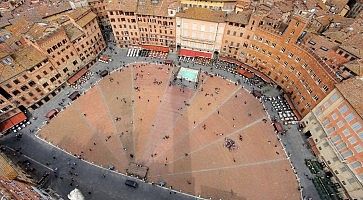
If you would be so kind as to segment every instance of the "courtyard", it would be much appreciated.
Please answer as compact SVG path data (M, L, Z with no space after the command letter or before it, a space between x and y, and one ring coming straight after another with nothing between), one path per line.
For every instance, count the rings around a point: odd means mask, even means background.
M114 166L120 173L125 173L130 161L149 167L147 178L149 182L166 182L168 187L188 193L218 199L299 199L298 183L279 141L261 103L242 87L219 77L201 74L199 87L195 89L169 84L173 77L173 69L169 66L153 64L132 64L107 76L64 110L39 132L39 136L73 154L81 155L85 159L103 167ZM226 141L233 143L233 149L226 145Z

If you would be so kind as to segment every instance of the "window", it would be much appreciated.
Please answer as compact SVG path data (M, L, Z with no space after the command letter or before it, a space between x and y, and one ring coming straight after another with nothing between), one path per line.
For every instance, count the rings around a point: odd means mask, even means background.
M329 89L326 85L323 85L323 89L326 93Z
M324 51L328 51L328 48L321 46L320 49Z
M338 135L337 135L333 137L332 136L331 140L333 143L337 143L341 141L341 137Z
M42 86L45 88L49 85L46 81Z
M353 136L348 139L349 143L353 145L354 144L357 142L356 138Z
M348 109L347 105L342 106L344 107L339 108L339 112L342 114L343 114L348 111Z
M22 91L25 91L29 88L25 85L23 85L21 88Z
M358 122L357 122L352 125L352 129L356 132L361 129L361 124Z
M311 39L308 43L312 45L315 45L317 43L315 42L312 40Z
M355 148L353 149L355 149L357 153L359 153L363 151L363 147L361 145L357 145L353 147Z
M359 133L359 138L362 139L363 139L363 131Z
M19 84L21 82L17 79L16 78L13 82L16 84Z
M352 113L348 114L350 115L345 116L345 120L348 122L351 122L354 118L354 114Z
M329 119L325 119L322 124L325 128L330 122Z
M337 123L337 124L339 128L343 127L344 126L344 122L342 120Z
M9 84L6 84L7 89L8 88L12 88L13 87Z
M336 147L339 151L347 147L347 145L343 142L342 142L337 145L336 146Z
M338 117L336 113L334 113L330 116L334 119L332 120L336 120Z
M336 93L330 97L330 100L333 102L335 102L339 97L337 93Z
M15 96L21 93L19 92L21 91L16 90L12 92L14 96L15 94Z
M347 129L346 128L343 132L344 136L346 136L346 137L350 135L350 131Z
M332 127L327 130L327 134L329 134L329 135L333 133L335 130L335 129L336 128Z
M343 153L342 154L343 158L345 159L352 156L353 155L352 151L349 150Z
M355 169L358 168L362 167L362 163L358 161L356 161L350 164L351 168Z

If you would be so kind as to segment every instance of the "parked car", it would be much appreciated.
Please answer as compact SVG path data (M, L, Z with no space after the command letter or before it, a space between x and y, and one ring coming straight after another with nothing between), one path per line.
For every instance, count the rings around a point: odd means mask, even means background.
M79 91L74 91L73 93L68 96L68 98L72 100L73 101L79 97L80 97L80 95Z
M137 188L138 187L138 183L132 180L127 180L125 181L125 185L126 185L133 188Z

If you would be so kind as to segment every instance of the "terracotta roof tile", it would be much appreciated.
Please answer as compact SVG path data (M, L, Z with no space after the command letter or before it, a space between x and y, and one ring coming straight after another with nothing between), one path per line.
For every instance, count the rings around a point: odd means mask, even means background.
M64 28L67 35L71 42L72 41L73 41L83 35L83 34L82 30L81 30L73 24L71 23L66 25L65 24Z
M204 21L214 22L221 23L225 21L225 16L224 12L211 10L204 8L200 8L192 7L194 8L190 8L182 12L177 13L176 16L182 18L192 19Z
M243 24L248 24L252 11L248 10L246 11L236 13L238 14L234 13L228 14L225 21L230 22L238 23Z

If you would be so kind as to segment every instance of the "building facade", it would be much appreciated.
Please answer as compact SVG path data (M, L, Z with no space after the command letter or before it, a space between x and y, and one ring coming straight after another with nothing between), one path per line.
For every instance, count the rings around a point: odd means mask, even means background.
M108 5L107 9L108 15L117 46L122 47L137 47L143 45L148 45L164 47L172 49L175 47L175 17L176 11L174 7L175 2L165 2L137 1L139 2L126 1L121 4L117 2L114 2Z
M177 26L176 31L176 39L177 49L180 50L186 49L198 52L199 51L207 53L206 56L211 57L216 56L219 52L221 48L222 43L222 39L225 27L224 13L220 11L215 11L204 8L190 8L186 10L181 12L176 15L176 22Z
M335 176L337 181L339 181L344 188L348 198L353 199L362 199L363 195L363 138L362 97L361 90L363 86L363 80L360 78L351 78L335 86L337 87L328 94L309 114L304 117L303 121L306 126L303 130L309 135L316 146L319 158Z
M304 32L307 22L305 18L297 15L292 16L288 23L270 21L269 18L263 15L252 15L248 23L238 23L228 18L225 34L222 47L221 55L234 58L244 63L267 76L271 80L268 82L274 82L282 88L291 100L298 114L304 116L313 108L334 88L334 84L339 81L335 74L333 73L323 60L312 51L300 43L301 39L305 34Z
M0 68L2 68L3 72L0 78L1 82L0 88L1 100L0 108L2 113L0 117L4 123L12 117L27 110L31 110L36 109L48 101L59 92L62 86L69 78L75 74L82 68L91 66L96 60L98 56L106 46L96 20L96 15L88 9L78 9L65 14L54 16L41 22L32 24L22 35L18 40L14 40L20 45L15 49L10 50L3 48L3 52L1 58Z
M89 0L88 3L89 7L90 7L92 12L94 12L97 16L99 22L101 26L101 28L110 28L110 21L109 21L106 8L107 4L108 1L102 0Z

